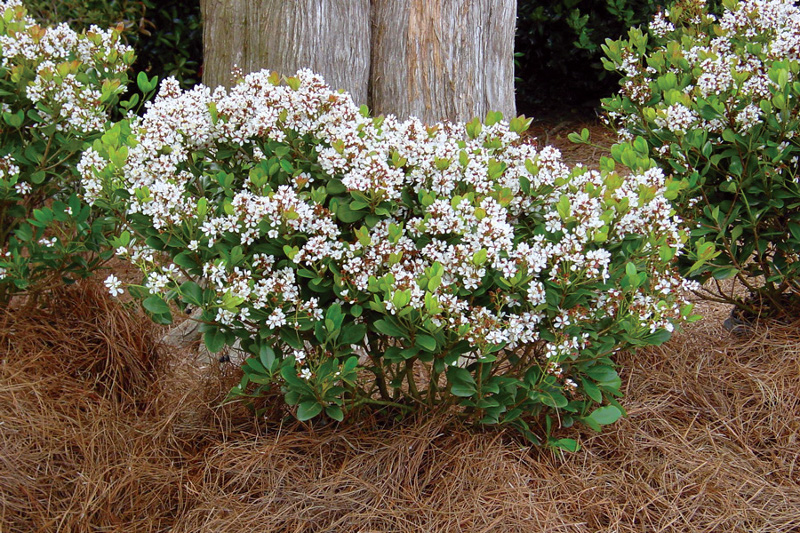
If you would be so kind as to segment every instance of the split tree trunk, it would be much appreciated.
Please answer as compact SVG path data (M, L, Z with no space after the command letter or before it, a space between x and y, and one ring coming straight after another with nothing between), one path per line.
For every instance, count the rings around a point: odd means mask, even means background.
M201 8L204 25L204 56L203 83L212 87L220 85L230 86L232 82L231 70L236 65L246 73L266 68L291 76L298 68L307 67L324 77L331 87L348 91L359 105L367 103L368 78L369 74L370 0L201 0Z
M374 114L394 114L401 118L414 115L429 123L441 120L466 121L476 116L483 118L488 110L502 111L508 119L515 114L513 79L513 50L517 0L371 0L338 0L200 0L204 22L204 84L211 86L231 84L230 70L236 65L248 72L265 68L289 75L301 67L308 67L322 75L331 87L349 91L358 104L368 103Z
M428 123L440 120L467 121L477 116L483 119L489 110L500 111L508 118L515 116L514 75L513 55L516 14L516 0L374 0L371 64L371 107L376 114L391 113L403 118L413 114Z

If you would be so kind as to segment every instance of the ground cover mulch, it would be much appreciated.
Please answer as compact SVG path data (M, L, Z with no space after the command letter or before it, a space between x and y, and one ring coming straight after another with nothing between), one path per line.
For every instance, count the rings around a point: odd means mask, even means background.
M581 439L582 452L562 454L527 446L511 433L472 431L445 416L381 426L369 423L346 427L311 427L289 422L255 420L242 406L219 406L225 389L237 376L231 365L201 367L185 363L187 356L158 345L158 333L142 316L124 309L96 283L85 283L64 292L45 311L5 313L0 320L0 531L428 531L701 532L737 531L792 532L800 528L800 324L760 327L747 339L732 336L720 326L724 310L709 308L710 320L692 325L664 346L621 356L628 417L599 435L586 430L566 429L564 435Z
M190 349L179 349L159 343L164 331L153 325L129 302L127 308L110 298L100 281L81 283L56 295L45 309L0 311L0 532L62 531L67 532L249 532L253 531L418 532L787 532L800 531L800 323L764 323L737 337L721 327L730 309L706 303L699 305L706 320L689 326L663 346L620 355L628 416L600 434L578 428L563 429L561 436L578 438L583 448L576 454L564 454L529 446L512 433L473 430L444 415L391 423L374 419L350 426L310 426L296 423L273 408L268 418L256 418L241 405L220 405L227 389L239 378L234 364L201 364ZM560 145L568 161L596 161L603 149L565 144L567 133L587 126L595 138L607 134L594 120L536 120L531 127L540 142Z
M522 135L539 147L554 146L560 150L564 162L570 165L582 164L590 168L597 168L601 157L611 155L608 149L616 140L616 134L609 128L602 123L599 116L592 113L567 109L558 109L547 112L542 110L533 117L528 130ZM589 131L591 144L577 144L569 141L568 136L572 132L580 133L584 128Z

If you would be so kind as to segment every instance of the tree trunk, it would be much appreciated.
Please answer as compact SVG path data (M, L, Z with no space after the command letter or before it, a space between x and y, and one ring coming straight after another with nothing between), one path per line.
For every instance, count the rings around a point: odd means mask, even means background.
M442 120L467 121L476 116L483 118L488 110L501 111L508 119L515 114L513 49L517 0L371 0L338 0L200 0L204 22L204 83L212 87L231 84L231 71L235 64L245 72L266 68L291 75L300 67L308 67L322 75L332 87L349 91L358 104L368 103L374 114L394 114L403 119L413 114L428 123Z
M467 121L476 116L483 118L488 110L501 111L508 119L515 115L514 76L513 52L516 15L516 0L373 0L373 24L370 87L371 107L375 114L392 113L401 118L413 115L428 123L439 120Z
M359 105L367 103L368 78L369 74L370 0L200 0L204 26L204 58L203 83L211 87L222 85L230 86L233 80L230 74L235 65L246 73L265 68L290 76L299 68L306 67L323 76L331 87L348 91Z

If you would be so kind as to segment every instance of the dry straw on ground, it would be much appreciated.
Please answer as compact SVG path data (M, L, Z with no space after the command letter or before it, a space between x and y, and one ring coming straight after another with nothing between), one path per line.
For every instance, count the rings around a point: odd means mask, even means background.
M187 532L313 531L474 532L480 531L625 532L792 532L800 529L800 326L765 328L746 340L731 338L718 327L719 317L694 326L663 347L621 356L629 417L600 435L568 430L583 443L583 451L568 456L528 447L508 434L471 432L443 418L404 423L390 428L256 425L243 408L217 407L226 383L235 378L235 370L186 368L181 356L155 346L147 321L120 308L94 284L84 284L66 291L49 309L34 316L8 313L0 318L0 531L164 531Z

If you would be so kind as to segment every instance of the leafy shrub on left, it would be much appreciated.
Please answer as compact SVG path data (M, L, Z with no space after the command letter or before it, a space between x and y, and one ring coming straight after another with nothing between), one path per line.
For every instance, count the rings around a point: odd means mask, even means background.
M128 81L126 72L135 59L133 51L120 42L119 31L94 28L78 34L65 25L43 28L36 24L18 0L0 1L0 166L0 306L6 304L13 295L27 291L37 294L64 280L86 275L104 258L101 249L104 220L93 215L90 207L79 199L76 163L85 143L98 137L105 127L110 109L117 105Z
M87 29L93 25L100 27L114 27L121 23L123 27L123 40L136 51L136 60L132 70L160 77L173 76L180 82L182 87L190 87L199 82L202 59L202 26L199 0L127 0L123 1L93 0L22 0L30 15L43 25L48 25L65 22L75 29Z

